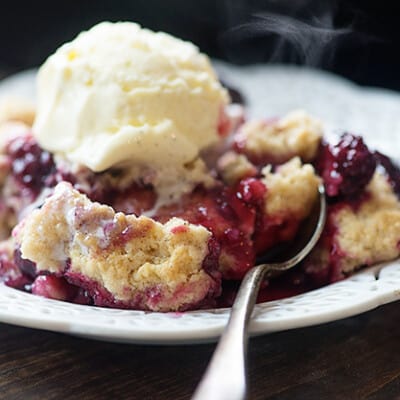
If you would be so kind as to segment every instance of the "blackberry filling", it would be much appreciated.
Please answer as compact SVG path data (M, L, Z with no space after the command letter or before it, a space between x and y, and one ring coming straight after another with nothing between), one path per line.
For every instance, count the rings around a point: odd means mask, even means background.
M55 172L56 169L52 155L48 152L43 150L32 136L22 136L13 139L8 144L6 150L11 162L11 169L15 180L23 189L31 192L32 197L36 197L44 187L52 186L51 177Z
M331 145L327 143L322 144L322 148L316 164L318 172L324 180L326 192L329 197L337 197L354 198L360 196L366 186L370 182L376 167L376 160L373 154L364 143L362 138L345 132L341 137L339 142L335 145Z

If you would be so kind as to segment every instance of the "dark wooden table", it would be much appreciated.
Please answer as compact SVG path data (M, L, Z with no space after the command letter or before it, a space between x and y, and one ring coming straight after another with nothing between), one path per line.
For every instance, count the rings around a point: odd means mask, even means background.
M214 345L174 346L144 346L99 342L53 333L0 324L0 399L154 399L169 400L189 399L210 358ZM249 354L250 399L400 399L400 303L394 303L360 316L320 326L260 336L251 340Z

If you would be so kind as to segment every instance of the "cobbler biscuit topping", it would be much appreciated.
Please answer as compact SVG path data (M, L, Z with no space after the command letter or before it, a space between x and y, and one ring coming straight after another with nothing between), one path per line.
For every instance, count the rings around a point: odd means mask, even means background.
M372 153L358 136L346 134L334 145L325 145L318 160L319 168L324 167L322 176L326 176L332 165L342 174L332 173L332 179L325 179L329 202L327 223L320 242L304 262L303 269L321 284L342 279L360 268L400 257L400 203L398 194L396 190L400 181L399 169L387 158L378 153ZM331 162L335 153L338 157L336 162ZM339 159L342 157L348 160L342 164ZM329 150L328 156L324 158Z
M291 160L277 167L275 173L271 173L271 166L265 167L262 171L264 177L263 181L267 189L265 205L266 214L273 216L282 215L284 216L291 215L301 220L309 215L312 207L316 200L318 192L318 184L319 180L315 173L313 166L309 164L302 165L299 157L296 157Z
M208 296L218 294L219 280L217 271L207 271L202 267L209 253L210 232L201 226L192 225L181 219L173 218L163 225L145 217L138 217L116 213L109 207L92 202L65 183L60 183L55 189L54 194L48 198L40 209L34 211L14 229L17 246L19 245L22 258L27 259L34 263L38 274L49 273L65 278L69 283L75 283L86 286L96 305L115 305L160 311L178 310L197 305Z
M320 243L305 263L305 269L314 274L329 273L329 279L333 281L340 279L363 266L370 265L380 262L393 259L400 255L400 201L393 191L385 175L380 172L376 172L366 189L364 199L358 204L339 202L330 207L328 225L326 232Z
M254 176L257 171L255 167L248 159L245 155L237 153L233 151L228 151L219 158L217 167L223 181L229 185L232 185L244 178Z
M270 162L281 163L286 161L295 156L299 156L305 162L311 161L315 158L322 136L322 126L320 122L303 111L295 111L280 119L262 120L253 120L246 123L241 127L239 132L235 139L237 148L255 162Z
M365 263L371 265L380 261L396 258L400 253L399 241L400 235L400 204L397 197L393 192L386 177L376 172L366 190L367 199L358 207L345 206L332 216L332 221L337 228L337 243L344 255L339 262L341 271L347 274Z

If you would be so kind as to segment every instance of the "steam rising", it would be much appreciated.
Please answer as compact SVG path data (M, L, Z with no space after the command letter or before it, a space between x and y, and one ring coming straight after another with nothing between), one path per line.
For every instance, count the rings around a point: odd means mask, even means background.
M350 26L337 28L334 24L335 10L335 3L322 1L314 2L310 0L295 1L268 2L271 11L265 12L247 12L247 21L243 22L243 14L240 23L235 20L235 10L230 10L229 22L232 27L224 35L223 40L231 49L236 45L254 46L265 55L263 61L277 62L282 61L299 63L314 66L328 66L333 60L334 55L341 39L356 34Z

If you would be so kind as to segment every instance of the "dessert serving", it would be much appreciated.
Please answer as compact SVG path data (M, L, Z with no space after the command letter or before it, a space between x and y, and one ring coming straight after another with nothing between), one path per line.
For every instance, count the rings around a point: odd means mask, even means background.
M318 196L318 184L322 178L328 197L328 220L320 242L307 259L295 269L264 285L260 300L302 292L343 279L360 268L398 257L400 252L400 171L389 158L368 148L360 136L345 132L334 144L326 140L322 123L302 110L268 119L246 120L243 105L231 103L228 90L219 82L207 57L191 44L162 33L154 33L131 23L101 23L60 48L40 68L37 79L38 101L32 118L27 118L27 107L14 101L2 109L0 130L1 212L0 280L6 285L49 298L90 305L157 311L180 311L228 305L237 284L251 267L277 245L291 242L298 232L302 221L308 217Z

